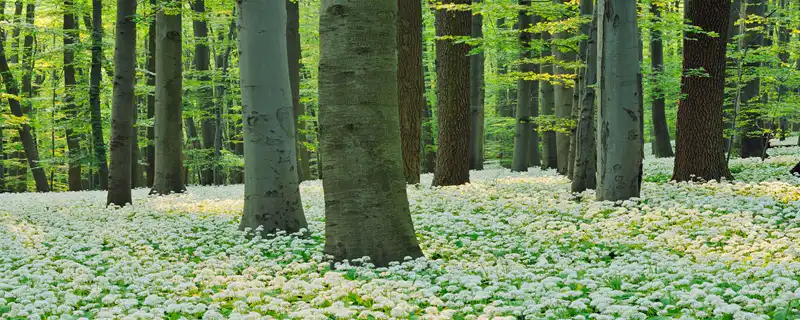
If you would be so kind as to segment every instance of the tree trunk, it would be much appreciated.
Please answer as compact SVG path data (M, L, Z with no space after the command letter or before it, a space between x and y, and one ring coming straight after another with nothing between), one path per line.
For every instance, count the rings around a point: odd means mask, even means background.
M220 42L225 43L223 52L217 55L215 62L217 70L220 70L221 78L216 85L217 105L216 107L218 122L216 126L217 131L215 138L215 153L220 153L222 146L222 132L224 128L222 118L222 112L231 99L228 93L229 82L228 77L228 73L231 53L233 46L233 36L236 26L236 22L232 19L229 25L229 29L227 35L220 32L219 37ZM214 184L223 184L223 174L219 172L215 174L215 179L220 179ZM230 168L231 178L237 170L234 168ZM219 170L223 169L221 166L215 166ZM214 157L220 158L219 154ZM227 44L225 42L227 38ZM225 112L231 112L229 110Z
M742 158L761 157L764 152L766 145L763 132L758 124L760 118L759 101L761 97L760 92L760 78L756 76L748 81L741 90L741 102L742 108L739 112L739 118L741 133L740 155ZM764 37L757 31L752 28L765 27L759 22L754 23L740 24L740 31L744 36L739 39L739 47L743 52L745 58L750 55L762 45L764 41ZM745 19L752 15L763 17L765 12L765 4L763 0L742 0L741 18ZM743 63L744 72L752 74L758 73L754 69L760 66L760 63Z
M470 56L470 115L471 131L469 144L470 146L470 169L477 170L483 170L484 160L484 100L485 95L484 80L484 67L485 55L481 49L481 52ZM471 19L471 32L472 38L482 40L483 36L482 28L483 26L483 15L479 13L473 15ZM473 0L474 3L478 3L483 0Z
M181 29L181 14L169 15L162 10L157 13L156 20L156 35L157 43L156 47L155 122L155 179L151 193L162 195L173 193L182 193L185 189L182 174L183 165L182 156L182 127L181 118L182 96Z
M301 61L302 57L301 52L301 42L299 28L299 5L298 1L286 0L287 14L287 44L289 64L289 76L290 76L295 127L297 128L296 136L297 146L297 167L298 176L300 181L310 180L309 155L308 151L304 144L305 140L303 131L306 125L298 119L305 114L304 106L300 102L300 81Z
M436 41L436 64L438 100L438 141L436 169L434 175L433 186L461 185L469 182L469 152L470 120L469 95L470 91L469 72L469 56L470 46L463 43L457 43L450 39L441 39ZM438 37L453 36L469 36L471 32L471 11L465 10L459 11L453 10L441 9L436 11L436 33ZM472 0L448 0L447 4L470 4Z
M100 168L98 169L100 189L104 190L108 190L108 166L106 160L106 147L103 140L102 123L100 100L100 89L102 61L102 39L103 35L102 22L102 2L99 0L92 0L92 58L90 81L90 99L92 130L95 160Z
M37 192L49 192L50 190L44 170L39 165L39 154L32 134L30 125L25 121L18 127L19 138L23 146L23 149L36 184ZM0 74L5 85L5 92L11 95L7 100L13 117L24 117L23 109L19 101L12 96L19 96L19 90L17 82L9 68L5 53L5 41L0 38Z
M630 61L638 61L639 50L636 3L626 0L600 0L598 4L598 12L603 13L598 19L598 109L598 176L597 199L603 201L625 200L640 196L639 176L642 159L641 123L642 117L637 80L639 76L639 64Z
M531 104L530 109L531 115L530 128L531 126L530 135L528 142L528 167L537 167L541 166L541 156L539 148L540 138L538 126L535 121L539 115L539 96L540 90L539 85L539 81L532 81L530 92L531 96L530 100ZM541 66L540 64L533 64L532 71L535 74L539 74ZM533 35L536 40L541 39L541 32Z
M394 261L401 261L408 256L414 258L423 256L416 237L409 210L403 171L397 92L397 59L395 51L397 40L396 32L397 0L323 0L320 12L320 62L319 73L321 154L325 162L323 184L326 217L325 252L338 261L369 256L375 266L385 266ZM468 109L466 94L463 102L464 112ZM464 123L468 124L468 112L465 112ZM465 55L464 68L468 66ZM469 31L469 19L465 29Z
M134 118L135 99L136 37L136 0L117 0L114 61L115 70L113 99L110 147L110 171L108 189L107 205L124 206L132 202L131 192L132 184L132 146L131 141L135 139L133 126ZM93 24L97 25L100 22L96 18Z
M530 161L528 148L530 147L529 142L532 131L531 116L532 101L535 96L532 93L533 80L526 80L522 78L518 80L517 89L518 96L517 103L514 146L514 150L512 162L512 171L523 172L527 172ZM538 22L538 16L533 16L529 15L528 9L531 5L531 0L520 0L519 4L522 8L518 15L519 26L522 31L519 37L520 45L520 60L531 60L531 46L532 34L527 31L533 25ZM520 71L524 76L534 71L534 64L529 62L520 64Z
M398 85L400 116L400 126L405 180L409 184L417 184L420 180L420 158L421 154L422 114L425 106L424 93L424 76L422 62L422 11L421 2L417 0L398 0Z
M153 121L155 114L155 78L156 23L153 18L149 25L148 37L147 56L146 60L148 73L146 75L146 84L148 88L147 99L147 118ZM147 128L146 136L149 144L145 147L146 160L147 162L147 187L152 187L155 179L155 129L152 123ZM155 8L156 0L150 0L150 4L151 8Z
M434 173L436 164L436 144L434 140L434 132L433 130L434 122L431 103L423 96L423 111L421 124L422 128L422 173ZM430 51L430 48L427 43L423 45L422 49L423 82L424 80L423 90L424 93L428 82L424 79L424 75L430 75L434 78L435 74L431 70L433 63L425 60L426 55L426 51ZM402 72L400 69L398 73Z
M73 91L76 84L74 62L74 45L77 34L77 26L75 22L75 15L72 14L73 6L72 0L65 0L64 4L63 27L64 31L63 40L64 47L63 60L63 64L65 91L65 112L68 119L76 119L77 113ZM68 183L70 191L78 191L83 189L81 182L81 176L80 145L79 136L73 132L70 124L65 128L68 151L67 155L69 164L68 175Z
M725 76L725 60L727 48L727 34L730 0L687 0L689 5L685 12L685 19L706 32L717 32L719 37L711 37L706 34L687 31L683 44L683 62L682 93L686 98L679 104L676 137L676 153L673 180L684 181L699 179L708 180L718 180L722 178L732 178L725 159L722 115L723 111ZM703 68L708 76L692 76L687 72Z
M239 3L239 41L244 133L245 180L244 211L239 229L255 231L260 226L262 236L281 230L291 233L296 233L307 227L301 200L297 170L295 119L287 49L286 26L286 5L285 1L259 0L244 0ZM264 59L278 63L263 63Z
M555 114L557 119L569 119L572 111L573 95L573 89L567 86L564 80L560 80L553 85L554 95ZM568 164L570 145L570 138L568 134L556 132L557 164L557 171L563 175L568 175ZM553 69L553 73L556 77L573 73L562 66L564 64L575 62L576 55L567 48L559 47L559 45L553 44L552 51L556 61ZM566 32L558 32L553 35L554 40L559 41L563 41L571 36ZM553 4L563 4L563 0L553 0Z
M542 169L555 169L558 165L558 157L556 141L556 133L551 130L542 133L542 161ZM554 86L547 80L540 80L541 116L553 116L555 107L554 102ZM541 74L552 74L553 70L553 64L543 64L541 67ZM542 54L542 60L548 59L552 54L551 50L544 50ZM551 39L551 35L547 33L542 33L542 39L545 43L549 43Z
M589 39L581 44L581 54L586 56L586 67L580 74L579 83L580 87L579 108L575 138L575 158L571 188L571 192L582 192L588 189L595 189L597 184L597 156L595 124L595 105L596 101L595 88L597 77L597 38L598 18L596 8L592 8L591 0L581 0L581 13L591 12L593 18L591 24L582 26L589 29L581 32L588 35Z
M498 92L495 94L498 96L496 109L497 113L500 117L514 117L514 110L512 102L509 98L509 92L508 88L501 83ZM508 73L508 66L502 61L498 61L499 64L501 64L498 68L498 77L501 78L505 77Z
M200 86L196 93L200 109L204 111L201 121L202 133L202 141L203 155L213 155L214 136L216 131L215 124L215 106L212 99L213 94L208 73L210 62L210 56L208 43L208 30L207 26L204 0L194 0L191 6L194 11L195 18L193 21L193 33L195 40L194 64L198 75L197 79ZM203 161L212 162L209 164L204 164L200 171L201 179L200 184L205 185L209 185L213 184L214 178L213 179L214 168L217 164L217 159L212 157Z
M650 42L651 64L653 72L651 81L652 103L651 110L654 136L655 140L654 147L655 156L659 158L672 157L674 156L670 140L670 136L665 113L665 99L664 94L661 89L660 78L664 68L664 58L662 34L654 25L650 31ZM660 17L660 10L654 2L651 6L651 12L658 20Z

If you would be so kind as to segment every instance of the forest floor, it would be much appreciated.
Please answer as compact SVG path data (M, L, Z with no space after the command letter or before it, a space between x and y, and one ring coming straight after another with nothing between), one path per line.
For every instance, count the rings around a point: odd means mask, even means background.
M732 159L731 168L737 179L734 183L668 183L672 159L646 159L643 198L614 204L595 202L592 190L573 197L567 179L549 171L534 170L520 175L499 168L472 173L472 184L458 187L430 188L430 175L423 178L425 185L408 187L413 220L426 257L383 269L343 267L333 271L323 259L323 195L320 181L303 182L301 189L311 235L304 239L289 236L248 240L236 229L242 208L242 186L190 187L186 194L156 198L147 196L147 190L135 190L135 206L106 210L104 192L85 192L0 195L0 319L80 318L167 319L256 319L285 318L308 319L608 319L787 319L800 317L800 179L787 173L800 158L800 147L773 148L767 161Z

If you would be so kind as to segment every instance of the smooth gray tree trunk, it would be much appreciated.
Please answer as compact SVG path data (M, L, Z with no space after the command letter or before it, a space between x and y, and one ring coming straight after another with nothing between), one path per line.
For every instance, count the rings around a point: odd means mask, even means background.
M107 205L115 205L122 206L132 203L131 193L132 181L131 171L132 161L132 141L134 133L133 124L135 97L136 39L136 0L117 0L114 61L115 71L112 107L112 115L110 149L110 166Z
M588 31L583 31L590 37L587 41L581 44L581 54L586 56L586 68L581 71L579 79L580 90L579 107L575 137L575 153L574 166L571 187L571 192L582 192L588 189L596 189L597 157L595 123L595 115L597 68L597 15L596 8L592 8L592 0L581 0L581 13L592 12L593 18Z
M639 177L642 160L641 124L642 118L638 86L639 68L638 59L640 51L638 37L636 3L628 0L599 0L598 5L598 33L598 117L597 124L598 176L597 199L612 201L629 199L640 195Z
M244 0L239 2L239 40L244 136L245 187L244 211L239 228L243 230L262 227L261 234L265 235L281 230L291 233L296 233L307 227L301 200L297 170L295 119L289 69L286 33L286 5L285 1L261 0Z
M470 120L471 124L470 139L470 169L477 170L482 170L484 165L484 99L485 95L484 78L484 66L485 56L482 50L481 52L470 56ZM472 38L483 39L483 14L473 14L471 21L471 28ZM479 3L483 0L473 0L473 3Z
M320 12L320 63L319 72L320 114L320 138L325 177L323 181L326 217L325 253L332 255L336 261L357 259L367 255L376 266L386 266L393 261L402 261L406 256L414 258L422 256L410 215L402 164L397 91L396 22L397 0L323 0Z
M185 191L183 178L182 143L183 138L182 127L182 70L181 57L182 53L181 14L168 14L161 10L156 14L156 51L155 116L155 178L151 193L162 195L173 193L181 193Z
M293 109L296 126L297 156L298 176L300 181L310 180L309 152L305 145L305 134L301 131L305 131L305 121L300 121L300 117L305 116L305 105L300 102L300 73L302 68L301 61L302 57L300 32L299 1L286 0L287 16L287 48L289 67L289 72L291 83Z
M531 121L531 115L532 101L534 97L531 90L535 81L522 79L518 79L517 90L518 96L517 103L513 157L512 162L512 171L523 172L527 171L530 163L529 152L529 142L533 127ZM518 22L521 32L519 37L521 50L520 51L520 60L530 60L531 56L531 46L532 34L527 31L539 19L529 13L527 8L531 6L531 0L520 0L519 4L522 8L518 15ZM519 65L519 70L523 75L528 74L534 71L534 63L524 63Z

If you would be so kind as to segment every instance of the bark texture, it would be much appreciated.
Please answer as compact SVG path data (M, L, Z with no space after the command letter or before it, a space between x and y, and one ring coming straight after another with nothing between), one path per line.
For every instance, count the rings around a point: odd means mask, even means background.
M438 186L461 185L469 182L469 158L470 117L469 96L470 91L469 72L469 56L470 46L463 43L457 43L450 39L441 39L436 41L436 62L438 110L438 144L433 185ZM436 35L440 37L453 36L469 36L471 32L471 12L467 10L453 10L441 9L436 11ZM470 4L472 0L452 0L444 2L450 4Z
M401 261L408 256L414 258L422 256L411 220L403 173L397 92L396 24L397 0L323 0L320 12L320 65L319 69L320 113L320 138L325 177L323 184L325 196L326 226L325 253L331 255L338 261L369 256L376 266L385 266L394 261Z
M93 143L95 160L98 165L99 183L100 189L105 190L108 188L108 178L109 172L106 157L106 146L103 137L102 122L100 100L100 84L102 76L101 72L102 64L102 39L103 35L102 22L102 2L99 0L92 0L92 61L90 75L90 101Z
M405 180L409 184L417 184L420 180L420 168L422 121L423 108L425 107L424 93L424 76L422 62L422 9L421 2L416 0L398 0L398 76L398 97L400 112L400 126Z
M133 123L135 98L136 36L136 24L135 20L137 0L117 0L114 61L114 84L112 106L112 115L110 149L110 157L111 161L108 190L107 205L114 205L123 206L132 202L131 194L132 182L132 141L134 137Z
M309 152L305 145L305 134L301 131L305 131L305 121L300 121L300 117L305 116L305 107L300 101L300 83L301 61L302 57L301 50L299 7L299 1L286 0L287 18L287 30L286 34L287 42L287 50L289 66L289 73L291 85L293 110L296 129L297 155L298 168L297 172L300 181L310 180Z
M286 9L284 1L262 0L244 0L239 2L239 40L244 136L245 186L244 211L239 228L243 230L262 227L261 234L265 235L281 230L291 233L296 233L307 227L301 200L297 170L295 117L289 71L286 31ZM278 63L265 63L271 61Z
M154 119L155 113L155 73L156 37L156 18L149 23L147 54L146 66L148 71L146 78L146 84L150 90L148 90L146 115L148 119ZM152 188L155 178L155 129L154 125L147 126L146 136L149 143L145 148L145 154L147 165L147 186ZM150 0L150 6L155 8L156 0Z
M598 135L598 176L597 199L607 201L625 200L640 196L640 169L642 162L642 137L641 126L642 118L640 92L637 81L640 76L639 64L630 61L638 61L640 50L638 36L636 3L628 0L600 0L598 4L598 43L598 118L597 123Z
M185 189L182 174L183 165L182 156L182 75L181 55L182 51L181 14L168 14L162 10L157 13L156 20L156 56L155 111L155 177L151 193L162 195L173 193L182 193Z
M64 0L63 30L64 28L63 41L64 48L63 57L63 65L65 92L64 101L65 105L64 111L69 119L75 119L77 115L77 110L74 101L74 95L72 92L75 88L76 82L74 60L75 43L77 35L77 25L75 21L75 15L70 11L74 10L72 0ZM70 191L78 191L83 189L81 181L80 144L79 136L73 131L71 125L67 125L65 130L68 150L68 185ZM29 92L23 87L23 92Z
M575 158L571 188L571 192L582 192L589 189L595 189L597 184L597 156L595 122L595 115L597 68L598 63L597 56L597 30L598 18L596 8L592 8L591 0L581 0L583 14L592 10L593 20L586 33L590 37L581 47L581 54L586 57L586 68L580 73L579 82L580 88L579 107L575 137Z
M485 95L484 80L484 66L485 56L482 50L478 53L470 56L470 122L471 126L470 137L470 169L477 170L482 170L484 163L484 99ZM471 21L471 30L472 38L477 39L482 39L483 35L482 29L483 25L483 18L482 14L473 14ZM483 0L473 0L473 3L478 3Z
M718 33L720 37L711 37L702 33L687 32L684 40L683 61L682 93L686 98L679 103L676 137L676 153L673 180L684 181L699 179L710 180L718 180L722 178L732 178L725 159L722 112L724 99L725 73L725 61L727 45L727 32L730 4L729 0L687 0L688 4L684 13L686 20L704 30ZM707 77L693 76L687 71L701 69L708 73Z
M532 94L533 84L537 81L519 79L517 85L517 91L518 95L517 102L516 118L514 142L514 150L512 162L512 171L523 172L527 172L530 161L528 150L530 146L529 142L533 127L531 121L531 117L532 101L535 96ZM519 38L521 50L520 57L521 60L530 60L531 56L531 46L532 34L528 30L538 19L528 13L527 9L531 4L531 0L520 0L519 5L525 9L520 10L518 17L518 22L521 32ZM534 63L524 63L519 66L520 72L524 74L534 72Z

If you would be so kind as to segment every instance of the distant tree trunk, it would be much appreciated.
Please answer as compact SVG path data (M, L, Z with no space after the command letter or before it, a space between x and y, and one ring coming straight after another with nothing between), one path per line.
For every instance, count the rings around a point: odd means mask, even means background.
M149 25L148 37L147 56L146 62L147 64L146 84L148 88L147 99L147 108L146 115L148 119L154 120L155 112L155 96L154 92L155 86L155 71L156 31L156 23L154 18ZM149 143L145 148L145 152L147 161L147 187L152 187L154 182L155 170L155 133L154 125L151 123L147 128L146 136ZM151 8L155 8L156 0L150 0L150 4Z
M509 98L509 90L505 85L501 84L499 89L497 93L498 99L496 109L498 115L502 117L514 117L514 110L512 102ZM508 66L502 61L498 61L501 65L498 66L498 76L502 78L508 74Z
M299 5L298 1L286 0L287 14L287 44L289 64L289 74L291 82L292 97L295 126L297 129L296 137L297 145L297 170L300 181L310 180L309 154L307 149L304 144L305 140L304 135L300 130L305 130L305 122L302 122L298 119L305 114L305 107L300 101L300 93L301 49L301 45L299 28Z
M421 2L417 0L398 0L398 86L400 114L400 126L405 180L409 184L417 184L420 180L420 158L421 154L422 114L425 106L424 93L424 76L422 62L422 9Z
M725 159L722 115L724 99L725 73L725 60L727 48L727 32L730 4L729 0L687 0L689 5L685 8L685 19L706 32L717 32L719 37L711 37L706 34L687 31L683 44L683 65L682 94L687 97L679 104L676 137L676 153L673 180L684 181L699 179L710 180L718 180L722 178L732 178ZM695 76L688 74L689 70L704 69L708 76Z
M182 174L183 165L182 160L182 127L181 118L182 97L181 28L181 14L169 15L162 10L156 14L156 27L157 43L156 47L155 122L155 179L151 193L163 195L174 193L182 193L185 189Z
M573 95L573 89L566 86L563 80L553 84L554 92L555 116L559 119L566 119L570 118L572 109ZM557 169L560 174L568 175L568 164L570 145L568 134L560 133L556 133L556 145L558 158L557 161ZM563 48L553 44L552 51L555 57L556 63L553 68L553 72L556 76L568 74L572 72L563 67L562 64L574 62L576 55L567 48ZM571 36L566 32L557 32L552 37L557 40L564 40ZM553 0L553 4L563 4L564 0Z
M338 261L369 256L376 266L385 266L394 261L401 261L407 256L414 258L422 256L410 215L403 172L397 92L397 57L394 49L397 44L396 24L397 0L376 0L354 1L322 0L320 13L320 62L319 75L321 152L325 162L323 185L325 201L325 252ZM468 111L465 96L463 107ZM469 112L465 112L465 125ZM468 19L465 30L469 30Z
M542 133L542 142L543 146L542 159L542 169L555 169L558 165L558 157L556 141L556 135L554 131L549 130ZM541 116L554 116L554 87L548 80L541 80L540 84ZM541 67L541 74L553 74L553 64L543 64ZM542 33L542 39L545 43L549 43L551 39L551 35L547 33ZM542 54L542 59L546 59L553 54L550 50L544 50Z
M294 234L307 227L301 200L297 170L295 119L287 49L286 26L286 5L285 1L261 0L244 0L239 3L239 41L244 133L245 180L244 211L239 229L255 231L260 226L262 236L281 230ZM263 63L264 59L278 63Z
M220 72L222 79L218 81L216 86L217 104L216 109L218 118L222 118L222 112L231 99L228 93L229 81L227 77L230 63L230 57L233 46L233 36L236 26L236 22L232 19L229 25L227 35L220 32L219 37L220 42L225 43L227 38L227 41L222 52L218 54L215 61L216 67ZM215 151L221 152L222 144L222 131L224 128L222 119L219 119L216 127L217 131L215 139ZM214 177L219 179L223 178L223 174L219 172ZM234 168L230 168L231 174L231 179L237 170ZM223 181L219 181L215 184L223 184ZM217 165L218 170L224 169Z
M595 124L595 105L596 101L595 88L597 77L597 67L598 63L597 56L597 41L598 15L596 8L592 8L592 0L581 0L581 13L591 12L593 17L591 25L582 25L583 33L588 35L589 39L581 44L581 54L585 56L587 67L580 73L579 82L580 87L579 108L575 138L575 158L571 188L571 192L582 192L588 189L595 189L597 184L597 156Z
M32 134L30 125L25 121L18 127L19 138L23 146L24 151L35 182L36 186L38 192L49 192L50 190L44 170L39 165L39 154ZM24 117L23 109L19 101L12 97L20 94L17 82L9 68L5 53L5 41L0 38L0 74L5 85L5 92L11 96L7 99L11 113L15 117Z
M422 130L422 173L432 173L435 171L436 161L436 145L434 139L434 135L433 128L434 122L431 103L423 97L423 111L421 124ZM427 45L423 45L422 50L423 64L423 80L425 82L424 75L430 75L435 78L435 73L430 70L430 64L424 60L426 50L430 50ZM403 72L398 69L398 73Z
M22 114L31 114L32 110L31 106L33 61L33 31L29 30L25 34L22 51L22 70L23 70L20 96L22 97ZM18 167L13 170L13 175L17 177L15 185L13 189L14 192L23 192L27 191L27 168L25 162L25 153L15 152L15 158ZM24 24L34 26L35 7L34 3L28 3L25 8L26 11L24 19ZM16 26L14 31L12 45L17 48L19 47L19 41L20 27ZM18 62L19 53L16 49L12 57L14 63ZM36 136L31 126L31 135L33 136L34 146L36 145ZM21 7L16 20L21 23Z
M542 164L540 150L539 151L540 138L538 126L535 121L539 115L539 96L540 90L539 85L539 81L532 81L530 91L531 99L530 97L531 104L530 108L531 116L530 127L531 127L529 140L528 141L528 167L538 167ZM535 74L539 74L541 69L541 64L532 64L532 72ZM532 36L537 40L541 38L541 33L537 33Z
M204 150L203 155L209 154L210 158L203 161L211 162L211 164L203 165L200 171L201 179L200 184L205 185L213 185L214 177L213 178L214 168L217 164L217 159L213 158L214 137L216 132L214 116L216 112L212 97L212 88L209 82L210 78L208 74L210 62L210 56L208 43L208 30L207 26L204 0L195 0L191 3L196 17L193 21L193 33L195 40L194 64L198 74L197 81L198 79L200 86L196 93L200 107L205 112L201 122L202 130L202 147Z
M107 205L124 206L132 202L131 192L132 184L132 146L131 141L135 140L133 128L135 101L136 35L136 0L117 0L114 64L115 70L111 129L110 152L111 163L108 190ZM95 18L94 25L99 24L99 18Z
M483 170L484 160L484 100L485 95L484 80L484 64L485 56L483 52L470 56L470 115L471 131L469 145L470 143L470 169L479 170ZM471 19L471 34L473 39L483 39L483 34L482 30L483 24L483 18L482 14L474 14ZM473 0L474 3L478 3L483 0Z
M470 90L469 73L469 45L455 42L451 39L436 40L436 64L438 100L438 141L436 169L434 175L433 186L461 185L469 182L469 152L470 120L469 95ZM436 36L469 36L471 32L471 11L462 11L442 9L436 11ZM448 0L445 4L470 4L472 0Z
M670 157L674 156L670 140L670 136L665 113L665 98L661 88L662 85L659 80L664 69L664 58L662 34L655 26L650 29L650 35L651 39L650 43L651 65L653 72L651 81L652 103L651 109L654 136L655 140L654 145L655 156L659 158ZM657 19L660 18L660 11L656 3L651 3L651 12Z
M5 181L5 161L6 159L4 149L4 138L3 134L4 126L0 125L0 193L7 192Z
M16 24L13 30L10 41L11 41L10 63L14 64L18 63L18 49L19 45L20 25L22 21L23 0L17 0L15 3L14 21ZM2 40L5 41L5 39Z
M519 79L517 86L518 97L517 102L516 118L514 142L514 150L512 162L512 171L525 172L528 170L530 160L528 152L530 136L532 132L531 115L532 100L535 96L531 92L534 81L531 80ZM522 31L519 37L520 47L520 60L531 60L531 46L532 34L527 31L534 24L538 22L538 16L531 16L527 10L531 5L531 0L520 0L519 4L522 8L518 15L519 26ZM520 64L519 68L521 73L525 74L533 72L534 64L529 62Z
M760 118L759 101L761 97L760 92L760 78L757 76L748 81L741 90L741 103L743 107L739 113L739 119L741 124L741 136L740 154L741 158L760 157L763 155L766 145L762 130L758 125ZM743 50L745 57L752 55L754 51L761 47L764 41L764 37L759 33L760 31L752 29L763 25L759 22L754 23L740 24L740 32L745 35L739 39L739 44L740 50ZM741 10L742 18L745 19L751 15L763 17L765 12L765 5L764 0L742 0L742 5L746 7ZM760 66L760 63L744 63L744 69L750 73L758 73L754 69Z
M598 18L598 118L598 176L597 199L607 201L625 200L640 196L639 177L642 160L641 124L642 118L637 81L640 72L638 63L630 63L638 60L640 49L638 45L637 9L636 3L628 0L600 0L598 4L598 12L604 13Z
M108 190L108 166L106 160L106 147L103 139L101 110L100 103L100 89L102 61L102 39L103 35L102 22L102 2L99 0L92 0L92 27L93 31L92 38L92 57L90 87L90 100L91 112L92 132L94 143L94 151L95 159L99 167L98 171L99 177L100 189L104 190Z
M72 0L65 0L64 4L63 27L64 31L63 40L64 47L63 60L63 64L65 87L65 113L69 119L74 119L77 115L77 108L74 102L74 95L73 91L76 84L74 62L74 45L77 34L77 26L75 22L75 16L71 11L73 8ZM70 191L77 191L83 189L81 182L80 139L78 135L74 132L70 125L65 128L68 151L68 161L69 165L68 174L68 183Z

